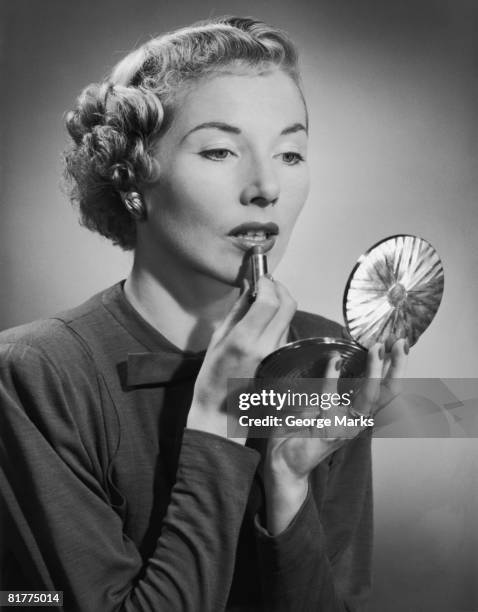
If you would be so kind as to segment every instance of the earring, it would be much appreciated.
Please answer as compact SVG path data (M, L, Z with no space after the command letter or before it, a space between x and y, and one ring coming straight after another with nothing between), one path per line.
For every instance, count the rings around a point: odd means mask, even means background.
M120 192L123 203L126 209L131 215L135 220L141 220L145 219L146 215L146 210L141 195L137 192L132 191L128 192Z

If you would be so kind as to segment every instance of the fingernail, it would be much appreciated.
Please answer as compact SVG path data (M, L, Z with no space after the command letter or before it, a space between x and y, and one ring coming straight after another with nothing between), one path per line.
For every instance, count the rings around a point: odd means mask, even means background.
M410 347L408 339L404 341L403 350L406 356L407 355L409 354Z
M338 359L335 364L335 367L336 371L340 371L341 368L343 363L343 359Z
M381 345L378 351L378 356L380 360L383 360L384 358L384 347L385 346Z

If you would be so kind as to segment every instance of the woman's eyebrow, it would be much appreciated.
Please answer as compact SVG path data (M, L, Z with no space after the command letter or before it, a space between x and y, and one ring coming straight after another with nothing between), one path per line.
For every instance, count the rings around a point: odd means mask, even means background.
M190 134L196 131L203 129L217 129L229 133L238 134L242 133L241 132L240 128L227 123L215 121L211 121L209 122L205 122L198 125L193 128L186 133L181 140L181 142L185 140ZM286 135L298 132L299 131L303 131L307 134L307 130L303 124L299 123L295 123L281 130L280 136Z
M230 133L239 134L242 132L239 128L223 122L212 121L210 122L205 122L198 125L193 128L185 134L181 141L188 137L192 133L202 129L213 128Z
M281 135L289 135L287 134L295 133L302 130L307 134L307 130L305 126L300 123L296 123L282 130Z

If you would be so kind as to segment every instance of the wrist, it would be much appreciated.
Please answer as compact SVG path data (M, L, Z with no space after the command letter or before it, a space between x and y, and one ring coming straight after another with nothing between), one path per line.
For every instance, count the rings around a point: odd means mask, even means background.
M271 535L277 535L286 529L290 524L306 500L308 493L308 478L301 480L283 481L277 480L265 482L266 514L267 529Z
M264 483L266 502L267 529L272 535L276 535L286 529L304 503L308 493L308 474L300 475L292 470L281 454L274 452L274 448L269 446L264 466Z
M306 497L308 489L308 477L298 477L288 472L282 472L268 473L265 469L264 474L264 485L266 493L270 498L277 502L281 500L294 502L296 500L302 500Z
M187 428L194 429L202 431L206 431L226 437L227 435L227 424L225 419L221 418L221 415L214 415L212 411L202 407L198 404L193 403L188 414L186 425Z
M205 407L201 404L193 400L186 423L186 428L202 431L223 437L244 446L247 438L229 438L228 433L228 419L226 413L221 413L209 407Z
M274 449L271 450L269 445L264 464L264 473L266 481L276 488L283 488L291 490L299 490L307 487L308 479L308 473L300 473L292 468L284 458L282 454L278 452L274 452Z

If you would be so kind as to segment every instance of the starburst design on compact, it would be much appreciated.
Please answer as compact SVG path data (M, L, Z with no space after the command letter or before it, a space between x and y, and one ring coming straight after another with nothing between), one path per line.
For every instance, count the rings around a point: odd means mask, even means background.
M435 249L425 240L416 236L400 235L385 239L373 247L359 259L349 279L344 301L344 315L350 335L362 346L367 349L377 342L385 342L389 348L398 338L407 338L412 347L434 318L442 298L444 286L444 273L442 263Z

